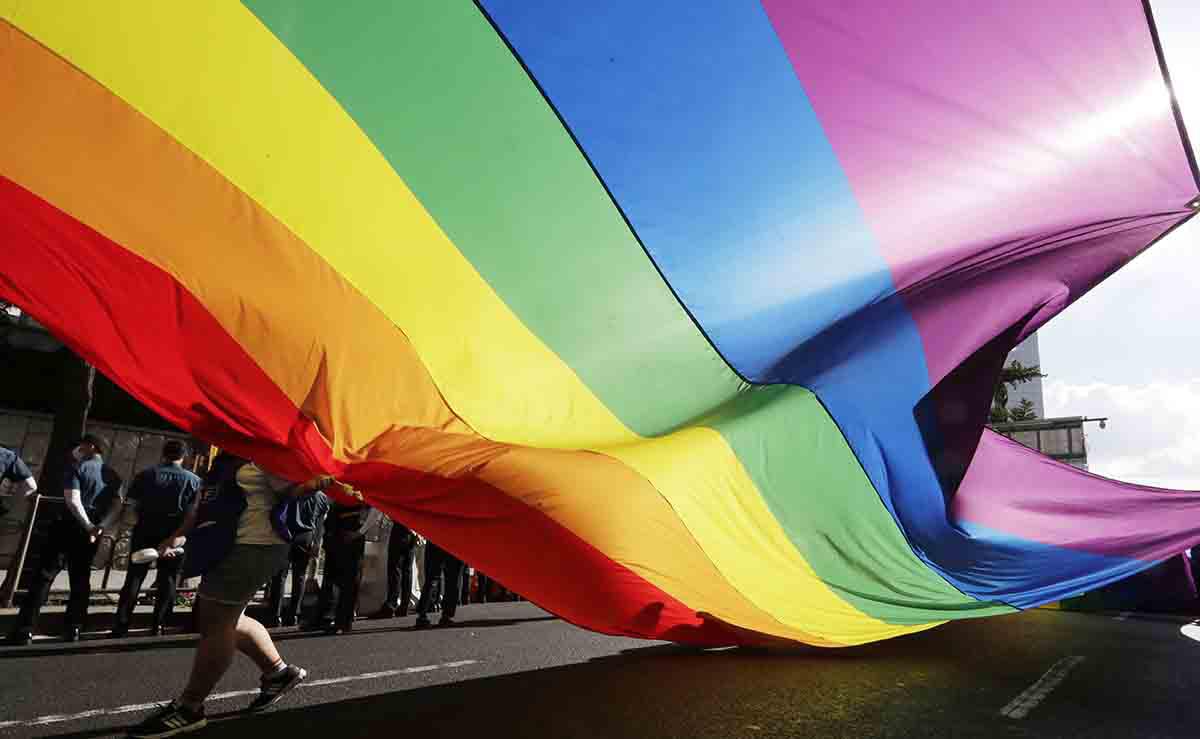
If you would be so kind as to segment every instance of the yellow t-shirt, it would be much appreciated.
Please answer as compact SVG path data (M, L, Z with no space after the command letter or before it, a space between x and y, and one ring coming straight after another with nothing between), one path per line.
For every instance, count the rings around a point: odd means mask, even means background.
M236 476L237 482L245 493L247 506L239 519L236 540L240 544L265 545L277 545L285 542L275 532L270 521L270 512L281 498L281 493L292 484L288 481L271 475L253 463L249 463L240 468Z

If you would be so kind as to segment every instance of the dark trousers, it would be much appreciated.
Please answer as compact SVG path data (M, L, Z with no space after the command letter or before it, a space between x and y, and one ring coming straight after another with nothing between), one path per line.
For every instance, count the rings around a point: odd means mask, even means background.
M427 542L425 551L424 574L425 579L417 607L418 617L425 618L432 604L433 582L444 575L444 581L441 589L442 619L450 619L454 617L460 595L460 583L463 567L463 563L431 542Z
M165 626L174 609L178 574L183 560L182 556L156 559L155 604L153 615L153 626ZM129 627L140 590L149 571L150 563L136 564L129 562L114 621L114 630L124 630ZM139 531L136 527L131 537L130 551L135 552L142 549L156 547L174 531L173 527L168 530Z
M393 522L388 544L387 594L386 607L398 609L401 616L406 616L409 609L412 590L412 574L414 555L414 536L408 528Z
M488 599L488 590L490 586L490 579L481 571L476 569L474 573L474 577L476 588L476 602L482 603L486 603ZM462 591L461 604L464 605L471 603L471 581L472 577L467 568L464 566L462 578Z
M287 622L295 622L305 593L308 569L313 555L309 546L294 543L290 550L288 564L275 575L270 582L269 614L275 619ZM283 602L283 590L289 571L291 572L292 594L285 612Z
M483 603L488 603L488 592L490 588L490 579L482 572L476 569L476 580L478 593L476 602Z
M77 626L82 628L87 615L91 587L90 578L92 562L96 554L98 543L90 541L88 536L74 519L67 514L51 525L27 594L16 620L15 630L33 630L40 610L46 601L55 578L66 566L70 577L70 595L65 617L65 626L69 628Z
M362 562L365 551L365 537L358 536L348 542L342 534L336 533L325 538L325 550L326 556L324 577L318 605L318 617L322 620L332 620L337 626L343 627L353 623L358 595Z
M441 611L443 579L440 577L436 577L431 580L426 580L427 587L422 589L422 595L423 597L427 588L429 596L430 610L437 611Z

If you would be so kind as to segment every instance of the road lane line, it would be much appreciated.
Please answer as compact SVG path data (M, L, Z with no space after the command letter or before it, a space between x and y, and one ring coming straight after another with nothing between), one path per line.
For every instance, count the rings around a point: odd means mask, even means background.
M76 714L43 716L28 722L27 725L32 726L37 726L89 717L103 714L106 712L102 709L87 711Z
M1025 717L1051 693L1065 679L1069 672L1086 658L1079 656L1070 656L1062 659L1055 663L1041 678L1001 709L1000 714L1013 719L1021 719Z
M1120 621L1124 621L1129 618L1132 612L1126 611L1125 612L1121 612L1116 616L1112 618L1115 620Z
M155 709L166 701L132 704L110 708L94 709L73 714L56 714L21 720L0 721L0 730L14 728L38 726L95 717L105 715L115 715ZM422 673L442 669L452 669L477 664L478 660L461 660L442 664L426 665L309 681L300 684L297 688L309 688L411 674ZM209 697L209 702L250 695L256 695L259 690L241 690L214 694Z
M244 690L240 691L233 691L215 694L209 696L208 700L222 700L230 698L248 695L257 695L260 690Z
M156 702L137 704L131 704L106 711L107 714L111 715L148 710L156 708L164 704L165 700Z
M426 672L439 669L458 667L477 663L474 659L434 665L420 666L348 676L315 680L303 683L298 687L312 687L344 683L402 675Z

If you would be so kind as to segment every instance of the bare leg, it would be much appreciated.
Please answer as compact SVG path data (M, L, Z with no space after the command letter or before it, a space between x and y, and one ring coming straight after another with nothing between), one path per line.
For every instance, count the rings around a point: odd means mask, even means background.
M205 599L197 599L195 611L195 623L201 637L198 643L188 684L180 698L181 703L191 709L198 709L231 665L237 649L238 638L236 628L242 613L242 607L222 604Z
M255 662L264 674L268 674L283 665L283 661L273 642L267 629L256 620L241 614L236 623L236 648Z

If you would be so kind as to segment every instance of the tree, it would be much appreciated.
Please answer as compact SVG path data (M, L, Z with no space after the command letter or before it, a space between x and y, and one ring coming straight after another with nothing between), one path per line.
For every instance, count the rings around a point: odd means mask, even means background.
M59 361L61 394L55 408L54 423L46 455L39 477L39 489L46 494L61 495L64 488L67 458L73 446L85 432L94 392L95 368L69 349L62 348Z
M1013 422L1028 421L1037 420L1037 415L1035 411L1033 402L1027 398L1023 398L1020 402L1017 407L1009 410L1009 419Z
M48 495L63 495L68 457L72 447L85 432L94 392L95 368L66 347L59 350L59 383L61 390L57 400L51 436L38 479L39 492ZM10 331L14 330L18 323L12 303L0 299L0 348L7 350ZM8 601L16 584L11 571L0 588L0 601ZM49 520L40 515L38 520Z
M38 481L40 489L46 494L57 495L62 493L65 471L65 462L72 446L85 432L94 392L95 368L70 350L62 347L59 351L59 385L61 390L54 408L55 414L53 429ZM19 308L7 300L0 299L0 342L7 348L10 332L18 329Z
M1014 361L1002 369L994 390L993 403L990 414L990 423L1003 423L1020 420L1031 420L1037 416L1032 412L1032 402L1027 409L1022 407L1024 402L1011 412L1008 408L1008 391L1009 385L1013 387L1045 376L1037 365L1025 366L1018 361ZM1021 413L1023 417L1017 418L1013 413Z

